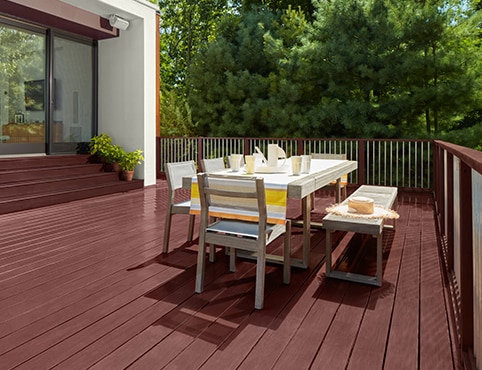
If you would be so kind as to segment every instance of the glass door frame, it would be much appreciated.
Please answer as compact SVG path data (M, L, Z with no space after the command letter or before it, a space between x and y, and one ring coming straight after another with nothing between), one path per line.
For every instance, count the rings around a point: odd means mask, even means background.
M73 34L20 19L13 18L0 12L0 24L9 27L25 32L29 32L40 35L44 37L44 74L43 78L46 83L44 83L44 141L37 143L8 143L0 142L0 155L27 155L72 154L81 152L85 153L88 148L87 143L78 143L74 142L64 143L54 141L54 118L55 98L54 59L53 61L54 51L53 45L55 37L58 37L90 46L92 51L92 71L91 132L92 136L96 134L98 129L98 41L82 36Z
M0 143L2 149L0 155L20 155L24 154L29 155L41 155L47 153L47 134L48 106L46 98L48 93L49 86L45 86L49 84L44 84L44 138L44 142L22 143ZM8 15L0 14L0 24L11 28L20 30L22 32L30 32L33 34L42 35L44 38L44 81L47 81L48 69L47 58L48 60L48 30L46 27L28 22L24 22L10 17Z
M91 132L93 137L97 133L98 123L98 45L97 41L83 37L70 34L56 30L48 29L47 46L48 55L47 56L47 61L49 81L47 93L48 99L48 123L46 126L46 137L48 137L46 144L46 153L49 154L77 153L86 154L87 143L68 142L66 143L56 143L54 139L54 129L55 87L54 70L55 66L54 59L54 39L57 37L91 46L92 50L92 117Z

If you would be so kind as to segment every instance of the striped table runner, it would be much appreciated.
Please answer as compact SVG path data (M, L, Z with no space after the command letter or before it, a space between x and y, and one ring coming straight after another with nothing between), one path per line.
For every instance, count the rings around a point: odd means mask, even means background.
M284 224L286 217L287 195L287 183L270 183L265 180L264 184L265 188L267 207L267 222L271 224ZM213 207L210 212L210 216L217 217L229 218L248 221L257 221L258 218L256 212L250 212L246 210L242 210L231 208ZM190 214L200 214L200 202L199 191L196 177L193 177L191 187L191 205ZM239 184L235 179L223 178L218 178L214 179L210 179L211 183L214 180L218 182L217 186L225 186L230 189L234 190ZM240 202L246 202L246 200L239 199Z

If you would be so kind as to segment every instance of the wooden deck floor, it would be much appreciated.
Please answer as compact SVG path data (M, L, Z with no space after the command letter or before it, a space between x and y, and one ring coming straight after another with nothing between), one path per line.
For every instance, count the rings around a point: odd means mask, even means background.
M217 263L208 264L205 291L201 294L194 293L197 240L186 244L187 220L183 215L175 216L171 239L171 253L161 255L167 189L162 179L156 186L130 192L74 202L0 216L0 369L162 369L382 369L458 369L460 360L447 306L447 288L442 274L431 198L425 194L400 194L398 204L399 219L396 232L386 232L384 236L384 259L383 284L380 288L324 278L324 230L314 230L312 234L311 266L307 270L293 269L291 285L283 286L280 267L271 266L267 269L265 307L262 311L254 310L254 264L240 259L236 273L228 273L225 253L219 249ZM347 247L343 265L366 271L374 271L375 240L362 240L351 234L336 233L337 254ZM302 240L301 230L294 229L292 244L296 255ZM328 206L330 199L317 197L315 212ZM298 216L299 203L290 202L289 215ZM352 250L359 250L363 252L355 256Z

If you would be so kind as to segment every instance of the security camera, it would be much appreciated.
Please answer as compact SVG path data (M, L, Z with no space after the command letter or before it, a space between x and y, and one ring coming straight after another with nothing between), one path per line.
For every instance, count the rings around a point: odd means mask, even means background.
M113 14L109 16L109 22L112 27L115 27L121 30L126 30L129 26L129 21L117 15Z

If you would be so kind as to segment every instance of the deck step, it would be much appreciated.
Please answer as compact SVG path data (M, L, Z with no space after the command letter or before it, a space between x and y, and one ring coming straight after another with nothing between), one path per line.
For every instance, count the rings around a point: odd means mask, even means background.
M9 158L0 158L0 170L5 170L30 169L44 167L49 167L70 165L77 164L85 164L91 161L92 156L83 154L77 155L60 155L38 156L15 157Z
M16 169L0 170L0 185L3 184L14 183L22 181L27 181L59 177L86 174L90 174L98 172L103 172L102 164L87 164L83 164L61 165L62 166L50 167L24 168Z
M123 181L119 178L119 174L115 172L104 172L100 163L91 163L90 156L86 155L67 155L63 156L49 156L14 158L0 158L0 214L4 214L29 209L121 192L142 188L144 184L143 180Z

